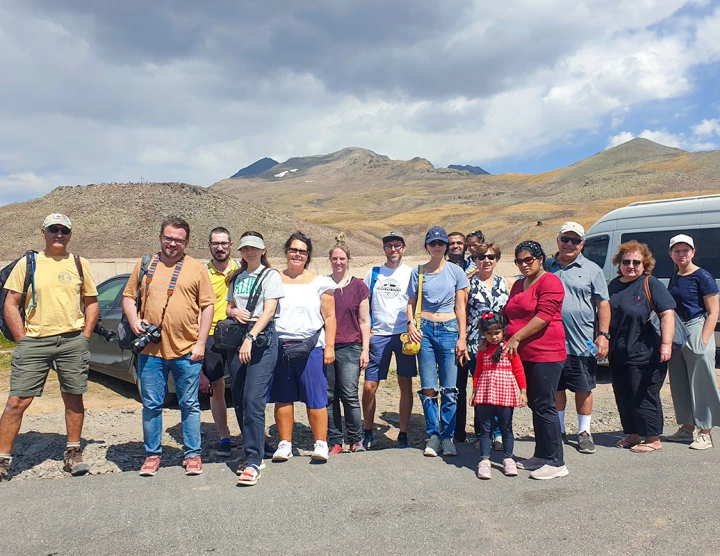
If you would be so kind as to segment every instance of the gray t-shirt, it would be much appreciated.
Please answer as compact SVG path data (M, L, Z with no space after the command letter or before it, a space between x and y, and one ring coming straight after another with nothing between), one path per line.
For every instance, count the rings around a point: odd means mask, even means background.
M608 287L603 273L599 266L580 254L577 259L564 268L552 257L546 262L546 270L555 274L563 282L565 293L562 309L563 322L566 333L566 348L568 354L578 356L583 355L587 349L586 340L594 341L596 334L595 326L596 322L596 301L609 301Z
M228 292L227 300L235 303L236 307L242 309L246 308L252 288L256 281L257 277L264 267L262 264L259 268L252 272L245 271L239 274L235 279ZM278 271L269 269L262 278L260 296L253 312L252 320L257 320L262 313L265 299L280 299L284 297L284 291L281 279ZM278 317L280 313L280 303L278 302L274 318Z
M456 291L469 287L469 282L463 270L456 264L447 262L440 272L433 274L425 273L423 281L422 302L421 310L436 313L447 313L454 312ZM417 299L418 293L419 272L417 267L412 270L407 292L408 297Z

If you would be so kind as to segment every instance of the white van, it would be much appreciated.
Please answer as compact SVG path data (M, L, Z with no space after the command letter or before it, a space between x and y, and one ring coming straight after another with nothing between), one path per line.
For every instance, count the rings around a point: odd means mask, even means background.
M674 199L638 202L615 210L602 217L587 231L583 254L602 268L608 282L617 276L617 267L613 266L612 260L620 244L633 239L648 245L657 261L653 274L667 285L674 268L669 255L669 240L679 233L689 234L694 240L696 249L695 263L712 274L720 287L720 195L709 195ZM716 344L720 353L720 324L715 330Z

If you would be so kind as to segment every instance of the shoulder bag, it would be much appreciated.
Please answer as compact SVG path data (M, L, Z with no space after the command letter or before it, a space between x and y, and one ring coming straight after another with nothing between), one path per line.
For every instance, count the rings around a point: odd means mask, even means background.
M424 265L418 265L418 271L419 275L418 280L418 294L414 317L417 329L419 330L421 325L422 299L422 290L424 274ZM421 342L414 342L410 340L408 332L400 334L400 339L402 343L402 353L405 355L417 355L420 350Z
M690 337L690 333L687 327L674 310L674 332L672 340L672 349L677 350L682 348ZM652 298L649 286L649 276L644 278L644 289L651 311L649 320L653 327L658 338L661 339L661 323L654 304Z
M237 351L242 344L248 329L248 324L239 322L234 318L228 318L222 320L217 323L215 328L213 349L220 351ZM262 290L261 283L266 273L269 269L265 266L258 276L251 290L245 309L252 314L258 302ZM230 286L234 289L235 282Z

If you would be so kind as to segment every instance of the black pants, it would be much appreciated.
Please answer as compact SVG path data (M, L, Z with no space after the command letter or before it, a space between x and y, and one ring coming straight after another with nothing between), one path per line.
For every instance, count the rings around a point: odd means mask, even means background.
M660 391L667 374L667 364L656 361L645 364L619 363L611 360L612 384L624 434L637 434L644 437L653 436L659 436L663 431L663 418Z
M528 406L532 409L533 424L535 436L535 451L534 456L546 460L547 465L556 466L564 466L562 438L559 419L555 404L559 381L565 362L532 362L524 361L523 366L525 371L527 383Z
M468 376L472 380L475 371L476 357L471 355L470 360L463 365L458 364L457 382L456 386L458 390L457 398L456 421L456 427L454 437L456 441L463 442L466 440L466 426L468 402L467 396ZM479 436L481 432L481 422L477 406L475 406L473 424L476 434Z

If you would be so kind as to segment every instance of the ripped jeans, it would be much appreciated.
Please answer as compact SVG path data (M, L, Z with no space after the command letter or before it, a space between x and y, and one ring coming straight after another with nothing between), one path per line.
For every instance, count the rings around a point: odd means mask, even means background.
M421 319L421 329L423 337L418 358L421 389L418 393L422 404L426 423L426 432L428 437L435 435L443 439L452 439L455 431L456 423L457 397L457 368L455 356L455 350L458 339L458 328L456 319L443 322L436 322L426 319ZM425 389L434 389L436 393L435 397L426 396L421 391ZM440 404L439 409L437 394L438 390L440 394Z

